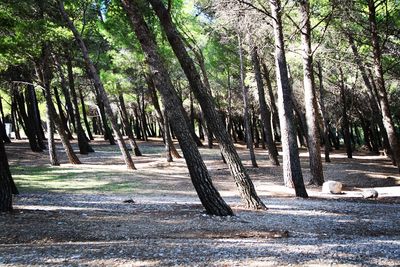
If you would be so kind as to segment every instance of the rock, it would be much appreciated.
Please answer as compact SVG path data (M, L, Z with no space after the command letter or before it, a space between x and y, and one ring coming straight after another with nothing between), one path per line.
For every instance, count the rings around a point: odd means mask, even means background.
M370 189L366 190L362 192L363 198L367 199L371 198L376 199L378 196L378 192L374 189Z
M134 204L136 202L132 199L126 199L128 200L124 200L123 203L130 203Z
M333 181L325 181L322 187L322 193L340 194L342 189L342 184L341 182Z

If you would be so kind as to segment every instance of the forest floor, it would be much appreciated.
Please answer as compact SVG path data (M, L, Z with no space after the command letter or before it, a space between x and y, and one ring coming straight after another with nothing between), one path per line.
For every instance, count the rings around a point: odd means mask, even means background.
M222 218L205 214L193 188L183 158L170 163L165 162L161 141L138 142L144 156L134 158L137 171L127 171L116 146L107 145L104 141L96 140L92 145L96 152L88 155L79 155L83 165L68 165L59 143L58 148L62 164L58 167L49 167L47 153L31 153L27 142L14 142L6 146L12 173L21 193L14 198L14 212L0 214L0 265L5 266L80 266L266 266L287 265L328 266L333 265L400 266L400 178L396 168L392 166L387 158L361 151L355 152L353 159L347 159L343 151L332 151L332 163L324 163L325 180L341 181L345 185L343 195L322 194L320 187L307 186L310 199L295 198L293 190L282 186L282 167L271 166L267 160L267 151L256 149L259 168L252 168L247 151L242 146L238 146L238 151L248 169L259 195L268 207L264 212L245 209L242 205L232 178L217 149L200 149L215 184L236 215ZM363 199L361 192L369 188L374 188L380 193L377 200ZM310 178L306 150L300 150L305 181Z

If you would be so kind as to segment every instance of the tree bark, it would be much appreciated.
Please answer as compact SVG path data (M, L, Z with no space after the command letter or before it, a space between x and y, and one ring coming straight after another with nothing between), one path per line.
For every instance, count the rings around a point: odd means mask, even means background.
M342 101L342 114L343 120L342 129L343 127L344 140L346 149L346 153L348 158L352 158L352 149L350 131L349 126L349 122L347 112L348 109L345 89L344 78L343 72L341 68L339 68L340 78L340 93Z
M318 69L319 85L319 102L321 111L323 126L324 136L323 134L324 142L324 148L325 162L331 162L330 159L330 150L331 148L330 143L330 139L329 135L330 131L329 128L330 128L326 110L325 107L325 95L323 83L322 68L320 62L317 62Z
M73 71L72 64L72 60L70 56L68 56L67 59L67 68L69 83L69 87L71 95L73 107L74 109L73 113L74 119L76 126L76 132L78 140L78 145L80 153L81 154L87 154L90 152L94 152L93 148L92 148L88 142L88 139L84 131L82 126L79 108L76 91L75 88L75 84Z
M320 143L318 125L318 113L313 71L313 62L311 44L311 30L309 14L309 1L307 0L300 1L301 25L300 24L301 32L301 37L303 60L303 74L304 92L305 108L306 112L307 134L309 158L311 177L309 184L315 184L321 186L324 182L324 177L322 165Z
M0 212L7 212L12 211L13 207L12 206L12 182L13 184L11 173L9 169L9 166L7 157L4 144L3 141L0 141Z
M400 173L400 148L394 125L393 120L391 113L384 81L382 64L381 57L382 57L377 25L375 0L368 0L369 19L370 29L370 33L373 51L373 62L377 89L378 93L378 97L381 109L383 123L387 133L392 154L399 171Z
M103 103L104 103L105 110L110 120L112 127L117 139L118 144L126 165L128 169L136 169L133 162L125 143L122 135L118 127L116 118L112 110L108 97L95 67L89 56L88 50L79 33L70 19L64 8L63 0L59 0L59 7L61 14L65 21L68 27L73 33L77 43L81 50L84 59L88 69L89 74L93 80L95 88L97 88L99 94Z
M295 190L297 196L306 198L308 195L305 188L301 167L293 120L293 106L292 99L293 95L289 82L287 66L285 54L282 24L281 17L281 7L280 0L269 0L273 22L275 46L276 76L277 76L278 94L279 113L281 134L283 153L283 170L285 185L288 186L294 186Z
M275 98L272 87L270 76L270 72L267 67L267 66L264 62L262 65L263 71L263 75L266 82L267 90L268 88L269 99L269 103L270 109L272 113L272 121L274 133L274 141L279 143L281 134L280 135L279 120L279 115L278 110L276 104Z
M82 114L85 125L89 139L92 140L94 140L94 138L92 134L87 116L87 113L84 98L81 88L78 88L78 91L81 104L82 108Z
M243 110L244 122L245 126L246 138L247 148L249 149L250 157L252 164L253 167L258 167L254 151L253 141L253 137L251 129L251 125L249 111L248 88L245 84L245 78L244 61L243 56L242 41L239 33L238 36L238 46L240 62L240 86L242 90L242 94L244 106Z
M260 109L261 118L265 136L268 151L269 155L269 159L272 165L279 166L278 153L277 148L273 139L271 125L271 113L266 103L265 97L264 84L261 75L260 62L257 51L257 47L252 48L252 58L255 75L255 77L257 84L258 94Z
M134 151L136 157L137 156L142 156L141 152L138 146L134 137L132 128L130 122L129 124L129 119L125 103L122 92L119 95L119 100L121 111L121 116L122 120L125 130L126 133L130 142L130 144Z
M169 14L161 0L149 0L156 14L159 18L164 31L170 44L175 53L188 80L192 90L202 109L205 118L208 124L219 143L221 151L226 161L237 186L241 197L247 207L255 209L264 209L265 207L255 190L254 186L241 161L230 138L218 113L212 98L208 93L206 88L202 82L199 74L193 61L190 57L179 33L173 24Z
M144 52L151 72L153 76L155 86L160 92L169 117L179 141L188 167L192 182L203 205L207 212L214 215L225 216L233 214L231 208L227 205L213 185L211 179L197 147L189 130L189 126L180 107L181 103L164 66L161 57L158 52L156 44L151 32L147 26L142 14L138 7L138 1L121 0L122 4L130 19L133 28Z

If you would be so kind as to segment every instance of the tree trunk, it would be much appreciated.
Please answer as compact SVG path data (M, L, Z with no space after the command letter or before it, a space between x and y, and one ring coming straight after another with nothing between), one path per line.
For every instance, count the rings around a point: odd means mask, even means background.
M9 166L7 157L4 144L1 140L0 142L0 212L7 212L12 211L13 207L12 206L12 182L13 184L11 173L9 169Z
M296 195L304 198L308 197L304 184L295 132L295 129L293 121L293 106L292 99L293 95L289 82L287 66L285 54L282 24L281 17L281 5L279 0L269 0L273 22L275 45L276 77L277 75L278 96L280 124L283 153L283 170L285 185L288 186L294 186Z
M0 132L1 138L0 136L0 141L4 141L6 143L11 143L11 141L6 132L5 125L5 118L3 110L2 101L1 95L0 97L0 111L1 115L0 122L2 123L0 128Z
M392 154L400 173L400 149L391 113L384 81L382 65L381 58L381 50L377 26L375 0L368 0L369 15L369 19L371 39L373 50L373 62L377 89L378 93L378 97L380 104L382 115L383 123L387 133Z
M130 144L134 151L136 157L137 156L142 156L142 155L134 137L131 125L129 122L129 119L125 103L122 92L119 95L119 99L121 110L121 115L123 126L124 124L125 131L127 135L130 142Z
M65 128L68 135L68 137L71 141L73 139L72 134L68 127L68 124L66 116L65 117L64 112L63 110L61 100L58 91L56 87L54 87L54 95L56 99L56 102L59 113L59 115L64 127Z
M253 138L251 128L250 117L249 113L248 88L245 84L245 76L244 63L243 54L242 43L241 38L239 33L238 36L238 46L239 50L240 66L240 86L242 90L242 94L244 106L243 112L244 116L244 122L245 126L246 138L247 148L249 149L250 157L252 164L253 167L258 167L254 151L253 142Z
M301 38L303 57L303 72L304 92L305 108L306 112L307 134L309 158L311 177L309 184L315 184L321 186L324 181L324 177L322 165L320 143L318 125L318 114L313 71L313 62L311 44L311 30L309 14L309 4L308 0L300 0L301 26L300 24L301 32Z
M152 76L150 73L148 78L147 76L146 79L150 93L153 105L154 106L157 113L160 124L163 130L164 140L164 142L168 142L168 146L170 150L173 157L177 158L181 158L181 157L177 150L172 140L169 124L165 124L164 117L165 113L162 112L159 103L157 94L155 88ZM168 131L167 133L164 131Z
M272 165L279 166L278 153L277 148L273 139L271 125L271 113L266 103L265 96L264 88L264 84L261 76L260 63L257 51L257 47L252 48L252 58L254 69L255 74L255 78L257 83L258 94L260 109L261 118L265 136L267 146L269 155L269 159Z
M52 100L51 97L50 80L52 76L51 69L49 65L50 52L48 45L44 45L42 53L42 61L40 65L37 69L38 77L42 84L44 89L45 89L46 105L48 109L48 114L49 120L53 122L58 132L65 151L69 160L70 164L82 164L74 152L70 143L70 142L60 118L57 113ZM51 157L54 157L55 153L55 147L53 146L52 150L49 149L49 153L52 153ZM51 128L47 129L50 133Z
M154 84L161 94L170 120L173 125L174 130L178 137L189 171L192 181L201 202L208 213L215 215L224 216L233 214L231 208L227 205L213 185L211 179L197 147L189 130L189 126L180 107L181 103L174 88L160 57L155 41L138 7L138 1L121 0L122 4L130 19L134 30L144 52L146 57L147 62L154 79Z
M164 117L163 123L163 127L165 143L165 150L167 162L172 162L173 160L171 153L171 148L169 140L171 140L170 132L169 127L169 122L167 112L165 107L164 106L163 115L164 113L163 119Z
M79 87L78 90L78 91L81 104L82 108L82 112L83 118L88 135L88 136L90 140L94 140L94 138L91 131L89 123L87 116L87 113L84 98L82 91Z
M43 150L38 143L33 119L28 117L28 115L25 108L25 100L23 94L14 89L14 96L17 101L18 105L19 114L22 122L25 127L23 127L26 135L29 141L30 146L32 151L35 152L42 152Z
M73 24L65 10L62 0L59 0L59 7L62 15L68 27L73 33L76 40L80 48L86 64L90 75L93 80L95 88L96 88L104 104L105 110L110 120L113 129L117 139L118 144L126 165L128 169L136 169L133 162L125 143L122 135L118 127L116 117L115 117L105 90L95 67L89 56L88 50L79 33Z
M274 138L275 142L279 142L281 134L280 135L279 120L279 115L278 110L276 104L275 97L273 92L272 87L270 76L270 72L267 67L265 63L262 64L263 70L263 75L266 82L267 90L268 88L269 99L269 103L270 109L272 113L272 121L274 133Z
M342 101L342 109L343 125L342 123L345 144L347 156L348 158L352 158L352 149L350 131L349 126L349 122L347 112L348 108L347 106L347 102L345 88L343 72L341 68L339 68L340 78L340 93Z
M21 139L18 122L17 115L17 103L15 99L15 96L12 96L11 105L11 112L12 128L14 129L15 133L15 137L17 140L21 140Z
M163 4L161 0L149 0L149 1L160 20L169 42L177 57L185 74L189 81L192 90L202 109L205 118L208 124L219 143L221 151L236 182L240 195L246 206L255 209L264 209L265 207L255 190L254 186L241 161L230 138L218 113L212 98L208 93L206 88L202 82L199 74L193 61L188 54L180 35L173 24L168 12Z
M323 126L324 136L323 134L324 142L324 146L325 162L331 162L330 159L330 152L331 146L330 148L329 127L329 123L326 110L325 107L325 94L323 85L322 68L320 62L317 62L318 69L319 85L319 97L320 95L319 102L321 111Z
M74 107L74 111L72 112L75 119L76 127L76 132L78 140L78 145L80 153L81 154L87 154L90 152L94 152L93 148L92 148L88 142L88 139L84 131L82 126L79 108L75 87L74 74L73 75L72 61L70 56L68 56L67 59L67 67L69 82L69 87L71 95L73 107Z

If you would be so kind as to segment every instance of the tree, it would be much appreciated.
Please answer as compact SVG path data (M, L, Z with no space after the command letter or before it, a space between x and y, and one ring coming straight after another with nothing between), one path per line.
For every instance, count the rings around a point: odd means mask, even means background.
M188 54L185 46L179 33L173 23L169 14L162 1L156 0L149 0L156 14L159 18L164 31L171 46L182 67L189 82L191 88L194 94L202 108L203 113L208 125L211 129L220 144L221 153L226 161L238 188L241 197L247 207L258 209L263 209L265 206L257 195L254 186L241 161L225 128L219 114L218 114L212 99L200 78L200 76L191 58Z
M120 0L131 22L134 31L140 43L144 53L153 78L154 83L161 95L169 118L177 135L180 145L186 161L193 184L202 203L207 212L214 215L224 216L233 214L229 206L227 205L213 185L208 172L189 130L189 126L183 114L181 107L181 103L172 85L171 81L163 64L157 49L156 43L144 19L140 10L138 1Z
M308 197L304 184L301 168L297 143L295 133L295 129L293 121L293 114L292 91L289 82L287 66L285 52L283 35L282 20L281 21L282 12L280 0L269 0L274 31L275 49L275 58L278 93L278 102L280 122L283 156L283 167L285 186L294 186L296 194L296 196L304 197Z
M376 83L377 90L379 99L382 116L383 123L387 133L390 146L394 158L400 173L400 148L393 121L388 100L383 73L381 58L382 58L381 52L380 41L378 33L377 25L376 12L377 1L373 0L368 0L369 21L370 33L373 51L373 64Z
M121 133L118 127L116 118L112 110L108 97L95 67L89 56L88 51L85 44L82 39L79 33L70 19L64 8L63 0L59 0L59 6L60 12L68 27L73 33L76 41L81 50L84 59L87 66L88 72L93 80L96 89L104 105L107 114L109 118L115 135L116 135L118 144L126 165L128 169L136 169L129 153L126 146Z
M311 30L309 14L310 14L309 0L303 0L299 2L300 6L301 20L300 28L303 57L303 70L304 94L305 104L308 142L309 157L311 176L310 184L322 185L324 181L323 171L322 166L320 146L318 126L318 118L317 103L314 80L313 60L312 55L313 53L311 47Z
M258 95L260 107L260 111L262 123L265 135L266 142L269 154L269 158L270 162L274 165L279 166L278 153L276 146L273 139L271 125L271 113L266 103L264 87L264 83L262 79L260 65L260 61L258 56L257 47L253 47L252 52L252 59L256 82L257 82Z

